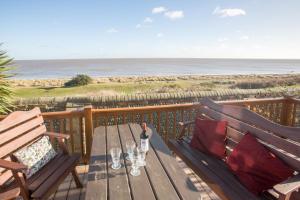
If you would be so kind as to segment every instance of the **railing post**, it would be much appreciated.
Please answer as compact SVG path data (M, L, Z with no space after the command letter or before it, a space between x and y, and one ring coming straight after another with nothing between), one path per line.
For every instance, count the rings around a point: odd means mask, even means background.
M92 106L87 106L85 107L84 108L84 113L85 129L86 147L86 154L84 160L85 163L88 163L89 161L90 156L91 152L92 141L93 133L93 125L92 110Z
M292 125L293 111L293 106L292 97L288 96L285 96L285 100L283 102L281 113L281 124L286 126L290 126Z

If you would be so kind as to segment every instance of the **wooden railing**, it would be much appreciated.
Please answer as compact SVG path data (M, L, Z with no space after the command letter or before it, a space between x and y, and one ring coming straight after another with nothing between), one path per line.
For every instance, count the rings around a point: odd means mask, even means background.
M179 129L178 122L183 121L192 120L198 115L199 107L202 106L198 103L190 104L177 104L154 106L135 107L123 108L94 109L90 106L78 110L72 111L50 112L42 114L49 131L61 132L70 135L70 140L68 141L68 145L71 152L76 152L82 155L83 161L87 162L91 147L93 134L93 129L98 126L105 125L110 125L133 122L138 123L145 122L153 124L159 133L165 141L175 137L179 134ZM275 122L289 126L300 126L300 100L289 98L269 98L267 99L258 99L231 101L221 101L218 103L225 104L236 105L243 106L258 113ZM192 130L187 131L192 133Z

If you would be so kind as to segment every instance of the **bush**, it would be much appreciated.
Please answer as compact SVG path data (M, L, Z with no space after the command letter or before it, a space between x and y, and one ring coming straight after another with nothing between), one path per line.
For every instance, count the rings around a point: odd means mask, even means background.
M78 75L75 77L74 77L69 81L67 81L64 85L65 87L69 87L82 86L87 85L91 83L92 83L92 78L87 75L80 74Z
M231 88L248 89L259 89L275 87L276 85L276 83L272 82L268 82L256 81L258 82L250 81L246 81L242 82L239 82L233 85Z
M0 51L0 114L6 114L10 112L11 110L9 109L13 107L12 102L13 93L9 83L8 80L8 78L12 76L7 72L12 69L11 65L12 63L12 59L8 57L4 51Z

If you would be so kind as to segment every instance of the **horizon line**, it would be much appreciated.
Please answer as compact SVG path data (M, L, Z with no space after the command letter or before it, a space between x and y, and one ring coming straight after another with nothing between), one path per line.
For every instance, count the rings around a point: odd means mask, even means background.
M13 61L32 61L51 60L111 60L115 59L116 60L121 59L119 60L132 59L137 59L135 60L142 59L206 59L211 60L215 59L224 60L300 60L300 58L229 58L215 57L211 58L205 57L114 57L100 58L92 57L90 58L52 58L48 59L44 58L40 59L14 59L13 57Z

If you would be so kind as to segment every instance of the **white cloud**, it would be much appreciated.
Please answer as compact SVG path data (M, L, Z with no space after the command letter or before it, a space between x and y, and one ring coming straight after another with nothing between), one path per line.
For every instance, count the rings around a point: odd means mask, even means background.
M149 17L146 17L143 22L146 23L152 23L153 21L153 19Z
M216 7L212 14L215 15L217 15L221 17L232 17L246 15L246 11L242 9L238 8L233 8L221 9L220 7Z
M157 37L162 38L160 37L164 37L164 34L163 33L159 33L158 32Z
M152 13L154 14L166 12L167 10L165 7L161 6L160 7L156 7L152 9Z
M183 11L179 10L175 10L177 11L171 11L165 12L165 16L172 20L174 20L179 19L184 17L184 15Z
M238 39L243 40L248 40L249 38L249 36L245 35L242 36Z
M111 28L106 31L108 33L118 33L119 31L118 30L114 28Z
M225 42L229 40L229 39L225 37L224 38L220 38L219 37L218 42Z
M142 25L141 24L137 24L136 27L137 29L142 28Z

